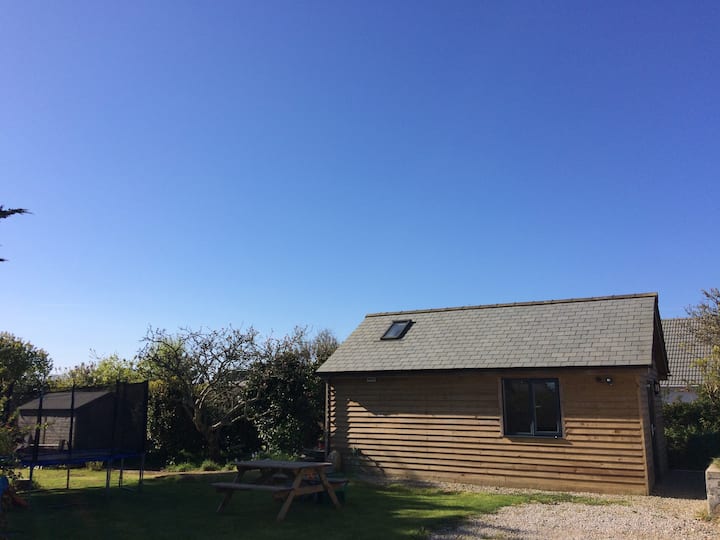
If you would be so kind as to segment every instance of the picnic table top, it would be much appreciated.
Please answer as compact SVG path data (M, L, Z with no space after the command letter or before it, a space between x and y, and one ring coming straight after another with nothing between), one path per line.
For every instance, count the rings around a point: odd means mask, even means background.
M236 467L250 469L250 468L267 469L276 469L295 470L307 468L323 468L332 466L332 463L326 462L302 461L286 461L265 459L263 460L259 460L237 461L233 462Z

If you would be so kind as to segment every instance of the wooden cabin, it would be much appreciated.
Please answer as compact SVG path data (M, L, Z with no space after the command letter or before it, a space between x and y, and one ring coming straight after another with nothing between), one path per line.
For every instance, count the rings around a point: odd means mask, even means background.
M619 296L370 314L317 372L327 381L328 395L327 427L330 447L339 451L346 463L387 476L557 490L648 494L667 466L659 382L667 377L668 367L656 293Z

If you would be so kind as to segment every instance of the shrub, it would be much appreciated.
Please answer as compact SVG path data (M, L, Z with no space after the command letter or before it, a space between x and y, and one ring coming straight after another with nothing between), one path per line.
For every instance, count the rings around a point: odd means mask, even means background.
M198 467L192 463L188 462L184 462L176 464L171 464L166 467L166 470L170 472L189 472L194 470Z
M221 470L221 466L213 460L207 459L202 462L201 467L200 467L202 471L217 471Z
M680 402L667 403L663 408L669 464L673 468L704 470L715 456L720 455L720 412L717 405L710 401L702 398L690 403Z
M88 469L92 471L100 471L104 469L104 462L100 461L90 461L85 463L85 467Z
M293 454L305 447L314 447L322 432L325 384L316 373L316 369L337 345L336 340L329 333L322 333L314 340L308 340L303 329L296 329L294 334L282 340L267 340L265 358L249 367L245 387L247 412L265 446L272 451Z

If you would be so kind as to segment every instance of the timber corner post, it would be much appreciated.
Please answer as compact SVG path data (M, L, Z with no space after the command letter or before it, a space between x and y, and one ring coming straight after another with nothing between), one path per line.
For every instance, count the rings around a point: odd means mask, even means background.
M707 505L708 515L711 516L720 515L720 465L716 462L711 463L705 472L705 479L707 498Z

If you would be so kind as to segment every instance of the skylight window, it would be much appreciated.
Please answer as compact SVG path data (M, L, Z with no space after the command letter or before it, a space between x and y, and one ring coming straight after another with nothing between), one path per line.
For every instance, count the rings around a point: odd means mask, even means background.
M402 320L400 321L394 321L382 337L381 340L397 340L402 338L408 331L414 322L410 320Z

